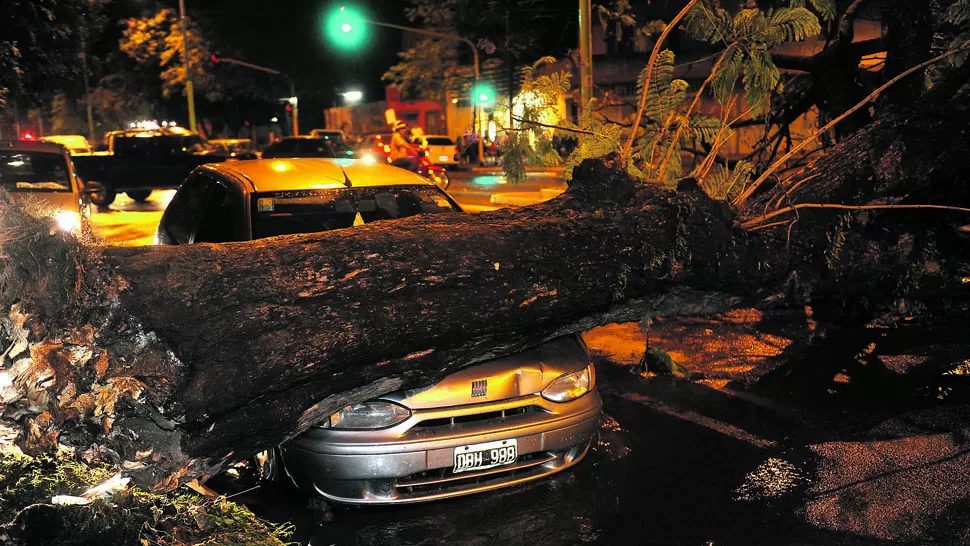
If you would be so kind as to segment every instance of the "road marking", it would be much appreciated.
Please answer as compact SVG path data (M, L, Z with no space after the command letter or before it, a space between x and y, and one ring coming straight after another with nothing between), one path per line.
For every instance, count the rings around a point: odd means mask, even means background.
M644 404L662 413L676 417L715 431L725 435L761 448L772 448L777 447L777 442L763 438L725 422L702 415L690 410L679 410L655 399L635 393L622 393L622 397L628 400Z

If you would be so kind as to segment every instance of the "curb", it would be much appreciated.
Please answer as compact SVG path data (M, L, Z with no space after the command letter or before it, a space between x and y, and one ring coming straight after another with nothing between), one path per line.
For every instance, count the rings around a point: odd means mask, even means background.
M479 172L488 172L500 174L503 173L503 169L499 166L473 166L469 168L459 168L460 171ZM555 172L553 173L561 174L565 169L561 166L549 166L551 167L539 168L526 168L527 173Z
M555 188L544 188L537 192L518 192L496 193L491 195L490 203L498 205L527 206L549 200L563 193L566 190Z

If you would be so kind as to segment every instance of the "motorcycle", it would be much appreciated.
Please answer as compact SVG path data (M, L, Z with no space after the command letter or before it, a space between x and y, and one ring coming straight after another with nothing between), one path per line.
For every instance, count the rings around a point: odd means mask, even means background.
M444 191L450 186L450 179L447 172L442 166L434 164L430 159L427 148L420 148L417 153L416 157L414 156L393 161L391 164L413 172L431 181Z
M445 190L450 186L450 179L445 168L435 164L429 159L427 150L421 150L418 154L418 163L416 173L430 180L437 185L440 189Z

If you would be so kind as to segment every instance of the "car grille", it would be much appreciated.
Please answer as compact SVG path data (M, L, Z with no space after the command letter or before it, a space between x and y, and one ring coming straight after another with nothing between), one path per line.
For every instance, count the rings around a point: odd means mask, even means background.
M418 429L442 427L450 427L462 424L504 420L513 417L530 413L541 412L545 412L541 407L532 405L486 412L475 414L424 420L415 424L414 428Z
M547 475L564 466L569 466L574 459L582 458L587 446L583 445L564 450L536 452L519 456L514 464L480 471L455 474L450 468L435 469L414 474L397 480L393 487L399 499L432 497L457 491L482 488L487 489Z

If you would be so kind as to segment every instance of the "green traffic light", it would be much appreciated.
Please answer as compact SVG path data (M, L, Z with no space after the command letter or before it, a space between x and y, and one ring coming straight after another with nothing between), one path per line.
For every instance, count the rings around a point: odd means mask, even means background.
M472 91L472 97L475 102L485 105L492 103L495 99L495 91L491 86L485 83L479 83Z
M340 8L330 13L325 22L325 31L330 42L339 49L350 50L359 49L367 40L367 32L366 17L357 9L353 7L341 6Z

